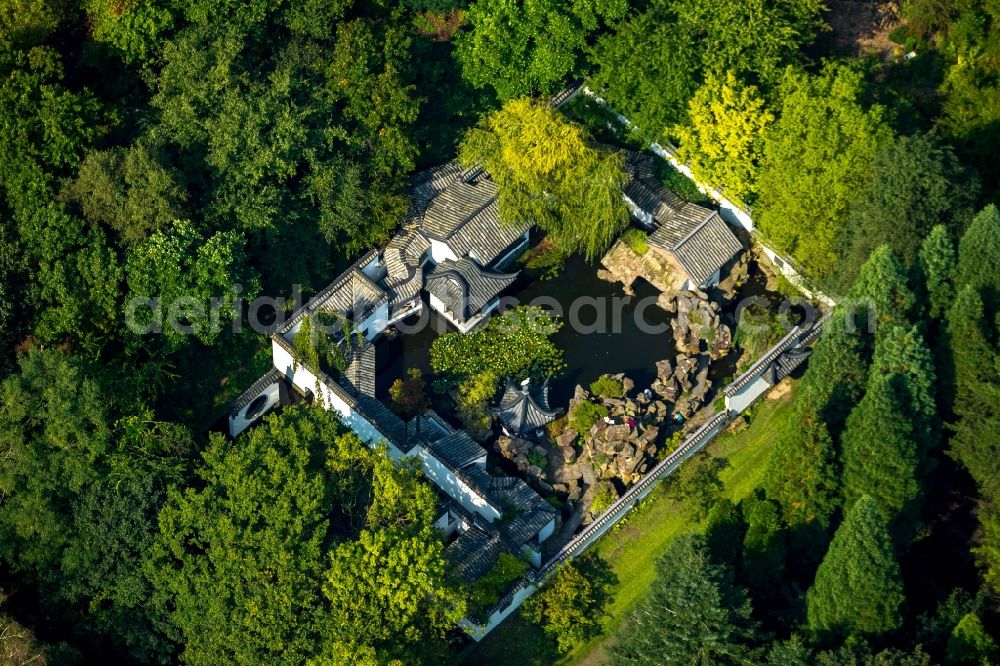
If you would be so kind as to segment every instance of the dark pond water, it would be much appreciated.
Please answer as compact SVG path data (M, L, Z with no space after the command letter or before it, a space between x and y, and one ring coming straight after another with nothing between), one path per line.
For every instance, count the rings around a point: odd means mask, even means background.
M559 316L564 325L552 338L555 345L564 351L567 370L550 381L552 405L566 407L577 384L587 386L602 374L623 372L643 388L655 379L655 362L664 359L673 359L675 353L668 314L655 305L659 291L643 280L636 280L633 296L627 295L620 284L600 280L597 276L598 267L574 256L568 261L559 275L553 279L531 281L526 278L515 286L511 296L522 304L536 304Z
M550 381L552 404L560 407L567 404L577 384L587 385L602 374L624 372L642 386L655 379L655 362L675 355L669 324L669 315L654 305L658 292L650 285L641 280L636 283L634 296L627 296L620 285L597 279L597 266L575 257L570 259L557 277L545 280L519 279L506 294L502 308L524 303L537 305L561 318L564 326L553 337L553 342L564 351L567 370ZM442 332L452 330L442 318L425 307L424 323L412 318L404 323L414 331L378 343L378 394L384 396L395 379L404 376L407 369L414 366L430 373L429 352L433 340Z
M657 290L642 279L636 281L633 296L626 295L620 284L607 282L597 277L598 266L573 256L559 275L551 279L533 280L524 275L508 290L501 308L525 303L537 305L560 317L564 325L553 337L553 342L564 351L567 370L550 380L552 405L566 407L577 384L587 386L602 374L623 372L634 380L639 388L647 387L655 378L655 362L674 358L675 350L669 323L672 316L656 306ZM453 330L442 318L425 306L422 323L415 317L404 322L411 332L378 342L378 394L384 398L394 379L405 376L407 368L416 367L430 374L429 351L433 340L443 332ZM736 306L749 297L763 297L776 308L781 297L766 292L764 275L751 263L749 277L734 300L723 306L723 321L734 327ZM715 382L734 375L738 352L713 362L710 377Z

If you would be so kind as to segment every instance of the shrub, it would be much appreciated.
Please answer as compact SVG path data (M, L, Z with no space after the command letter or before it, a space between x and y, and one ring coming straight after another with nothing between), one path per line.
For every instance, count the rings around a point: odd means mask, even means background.
M665 187L686 201L691 203L702 204L710 203L708 199L697 187L691 179L676 169L668 162L664 160L657 160L659 175Z
M548 464L548 457L544 454L540 452L532 450L526 456L528 460L531 464L546 470Z
M408 368L406 379L396 379L389 389L389 393L391 400L391 405L396 412L406 417L411 417L423 411L429 404L426 392L426 383L419 368Z
M563 566L545 586L522 605L522 613L526 619L542 626L545 633L555 638L559 652L565 653L580 643L600 633L601 621L609 597L608 590L612 581L606 571L607 567L588 566L584 561L582 564L570 563Z
M756 360L784 335L784 321L768 307L753 304L741 309L734 337L734 343L740 348L748 352L751 359Z
M469 590L469 609L471 613L488 609L497 603L516 580L523 576L528 567L527 563L517 557L506 552L501 552L497 562L487 573L472 584Z
M593 498L590 509L592 515L597 516L601 515L610 507L611 507L618 498L616 491L611 484L607 482L602 482L599 487Z
M590 385L591 392L595 395L606 398L618 398L624 396L624 389L621 382L605 375L603 375Z
M494 373L488 371L467 376L461 383L457 391L456 406L457 413L465 428L472 437L480 441L484 440L490 433L492 424L492 418L489 408L489 404L497 392L498 378Z
M621 238L633 252L640 256L644 254L649 250L649 246L647 242L647 233L640 229L633 228L625 232Z
M568 417L564 415L550 422L546 427L548 435L553 439L558 438L566 429L568 421Z
M587 433L593 426L596 423L607 416L609 412L606 407L588 401L580 403L574 407L569 417L569 423L571 427L581 434Z
M544 279L550 279L558 276L568 258L569 254L555 244L550 238L546 237L534 247L527 251L520 259L520 263L531 276Z

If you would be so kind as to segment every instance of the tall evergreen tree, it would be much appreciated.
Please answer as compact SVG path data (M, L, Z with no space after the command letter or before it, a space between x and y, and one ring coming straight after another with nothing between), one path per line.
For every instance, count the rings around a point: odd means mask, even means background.
M794 416L777 437L771 450L771 460L763 483L768 495L782 506L785 519L791 527L815 522L825 528L840 503L836 450L825 423L806 400L801 399L796 402Z
M889 147L879 153L874 161L872 178L859 190L850 211L850 224L845 226L844 243L848 248L843 265L838 266L838 273L849 283L856 275L857 269L877 246L887 243L905 265L911 265L916 261L921 242L926 239L934 224L945 223L956 229L971 218L978 184L966 177L963 168L950 147L941 145L929 134L896 137Z
M703 537L694 534L676 537L657 564L657 578L650 587L648 596L637 607L618 631L619 639L611 649L616 664L742 664L748 650L743 642L753 636L753 624L750 620L751 607L743 590L733 586L730 572L723 566L713 563Z
M996 462L1000 457L1000 356L984 330L983 305L976 291L967 287L961 291L950 313L948 330L954 381L956 421L951 446L955 456L964 464L987 497L1000 498L1000 481L996 472Z
M708 513L706 521L705 536L706 543L713 561L718 564L734 564L739 560L742 550L741 546L746 530L746 525L741 511L729 498L723 498L714 504Z
M747 528L743 543L740 573L754 600L758 602L767 601L760 605L766 610L771 610L776 606L775 601L784 589L785 569L785 560L787 553L785 526L780 516L778 506L772 501L761 496L754 496L743 500L742 509Z
M949 313L947 334L949 359L948 391L954 395L953 411L956 417L950 442L950 454L962 463L977 483L980 495L978 516L983 528L980 542L975 550L985 570L985 578L994 590L1000 590L1000 479L997 473L997 461L1000 457L1000 354L991 340L982 300L977 289L967 285L959 293Z
M808 626L818 633L841 636L852 635L874 635L893 630L901 624L901 607L905 600L899 569L886 523L875 500L866 496L858 500L839 527L819 568L813 585L806 595Z
M875 249L862 267L858 277L849 295L864 309L869 309L869 324L873 323L878 327L876 331L869 331L877 334L878 329L889 323L907 323L915 303L915 297L908 285L906 270L893 253L888 245L882 245Z
M810 403L810 407L801 409L802 414L814 413L825 422L831 438L836 442L851 409L863 395L870 361L870 353L866 346L865 330L857 324L854 310L848 306L838 306L832 313L809 361L808 369L802 383L797 400Z
M983 300L989 314L996 314L1000 305L1000 227L1000 210L992 204L982 210L974 219L959 241L958 250L957 284L960 288L967 285L982 291Z
M849 418L843 439L843 492L846 506L852 506L861 496L869 496L877 500L884 519L891 521L895 515L897 523L904 526L901 533L908 537L916 519L916 502L920 488L917 478L919 459L913 423L905 411L902 376L873 374L868 390Z
M886 376L898 373L902 378L901 387L904 398L904 413L914 421L916 434L920 438L921 450L925 452L936 446L938 438L938 421L935 395L937 383L933 359L923 336L915 326L906 327L891 325L883 330L877 341L871 370L872 374Z
M944 225L936 225L922 242L918 255L918 279L927 297L927 313L933 320L945 317L955 295L954 281L956 266L956 258L955 249L948 230Z

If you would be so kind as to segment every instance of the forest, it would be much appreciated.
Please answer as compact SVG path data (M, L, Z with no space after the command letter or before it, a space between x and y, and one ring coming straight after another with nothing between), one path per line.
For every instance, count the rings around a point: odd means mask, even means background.
M256 296L313 295L362 253L387 242L406 214L409 178L420 169L454 159L487 166L500 185L503 214L531 216L557 247L555 263L572 253L597 258L628 224L627 214L590 180L617 183L619 165L598 144L671 144L696 176L752 212L759 236L791 258L808 283L840 301L794 394L793 415L770 435L773 460L751 498L735 503L708 493L705 531L678 537L657 566L656 580L620 628L603 628L600 566L567 566L523 611L524 620L542 628L555 654L601 631L623 637L606 657L620 664L1000 664L1000 164L1000 6L989 0L830 1L698 0L327 0L0 0L0 618L2 663L454 664L467 641L456 628L476 596L449 573L433 523L436 499L415 465L393 463L324 411L296 405L244 435L237 447L220 432L229 404L271 366L268 336L230 325ZM217 303L212 313L189 314L193 334L140 335L128 321L130 296ZM698 463L669 491L701 498L718 483L710 464ZM558 114L541 102L579 80L608 105L581 98ZM844 24L854 12L879 14L866 32ZM444 367L468 355L456 341ZM528 149L564 157L543 165ZM621 129L609 108L633 123Z

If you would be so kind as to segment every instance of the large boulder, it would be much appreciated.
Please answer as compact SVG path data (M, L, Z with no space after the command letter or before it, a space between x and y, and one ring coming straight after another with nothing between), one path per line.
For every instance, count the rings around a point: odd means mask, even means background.
M717 329L715 337L709 348L709 355L713 360L721 358L729 354L732 349L732 333L729 327L722 323Z
M601 435L601 439L606 442L618 441L627 439L629 437L631 430L627 424L616 424L607 426Z
M559 447L571 447L576 441L579 435L579 434L574 428L567 427L561 434L556 437L556 442Z

